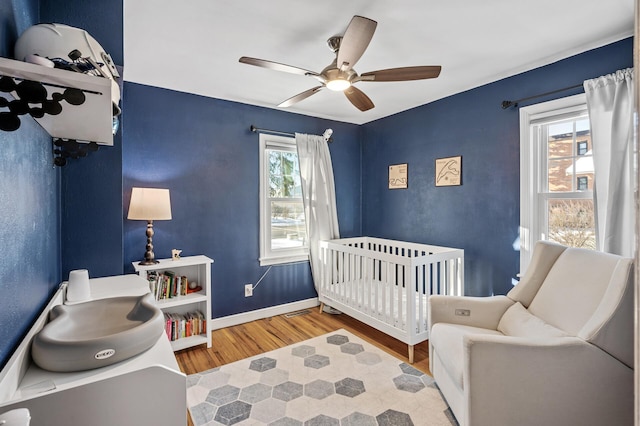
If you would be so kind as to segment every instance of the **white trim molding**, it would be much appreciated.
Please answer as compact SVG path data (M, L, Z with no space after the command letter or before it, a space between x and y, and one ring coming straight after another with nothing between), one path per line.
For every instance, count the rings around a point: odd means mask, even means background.
M319 306L319 302L317 297L312 298L275 306L241 313L213 319L209 320L209 331L220 329L270 317L284 314L300 310L312 308Z

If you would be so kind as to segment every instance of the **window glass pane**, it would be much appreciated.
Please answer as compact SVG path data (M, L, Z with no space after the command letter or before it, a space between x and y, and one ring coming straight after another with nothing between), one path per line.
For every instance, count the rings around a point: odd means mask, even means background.
M282 159L283 181L283 193L285 197L302 197L300 178L299 165L297 155L295 152L282 152Z
M573 121L565 121L548 125L548 158L551 159L559 157L569 157L573 155Z
M563 158L561 159L549 160L548 169L548 192L564 192L573 191L573 183L575 179L575 172L573 158Z
M304 210L302 201L271 201L271 248L275 250L280 249L301 247L305 245L306 241L306 230L304 218Z
M282 180L282 176L278 175L270 175L269 178L269 198L279 197L282 192L282 187L283 185Z
M590 130L588 117L579 116L574 118L557 122L546 124L547 144L547 177L546 182L547 188L541 189L550 192L568 192L590 190L593 180L593 167Z
M548 240L572 247L595 249L595 229L593 200L589 199L553 199L548 201Z
M302 196L297 153L293 152L276 150L269 150L269 157L268 161L269 173L269 196L272 198L286 198L291 197L298 198Z
M269 164L269 170L271 174L280 175L281 173L281 157L282 152L280 151L268 150Z

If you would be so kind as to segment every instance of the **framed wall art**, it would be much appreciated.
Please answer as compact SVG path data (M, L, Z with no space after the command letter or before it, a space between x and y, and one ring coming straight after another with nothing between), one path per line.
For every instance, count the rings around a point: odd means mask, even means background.
M462 185L462 156L455 156L453 157L440 158L435 160L435 187L446 186L457 186Z
M408 163L403 164L389 165L388 184L388 189L406 189L408 186Z

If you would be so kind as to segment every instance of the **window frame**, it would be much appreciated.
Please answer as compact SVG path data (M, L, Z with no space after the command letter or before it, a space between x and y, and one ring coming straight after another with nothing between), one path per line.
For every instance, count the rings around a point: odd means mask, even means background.
M301 247L297 248L275 250L271 249L271 221L270 200L268 188L269 172L267 150L272 149L278 149L288 151L297 152L295 138L259 133L259 160L260 164L259 169L260 184L259 193L260 201L259 205L260 211L260 254L259 261L261 266L281 264L305 261L309 261L309 255L308 242Z
M520 112L520 225L519 229L520 243L520 275L524 274L530 262L535 243L542 234L541 230L546 221L535 212L540 212L540 204L555 198L566 198L566 194L560 193L546 193L543 198L538 191L542 184L542 166L546 168L546 164L539 164L547 160L540 144L536 145L533 125L553 117L561 120L563 116L570 117L588 111L586 101L586 94L581 94L570 96L521 108ZM592 191L576 191L574 191L582 195L572 197L577 199L582 198L593 198Z

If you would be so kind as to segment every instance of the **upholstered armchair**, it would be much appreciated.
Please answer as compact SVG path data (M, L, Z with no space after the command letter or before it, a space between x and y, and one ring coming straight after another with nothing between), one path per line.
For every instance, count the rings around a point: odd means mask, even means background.
M430 368L436 382L460 424L470 426L633 425L634 401L634 347L633 276L632 259L584 249L569 248L549 242L537 242L530 266L521 280L506 296L478 297L431 296L429 301L430 353Z

